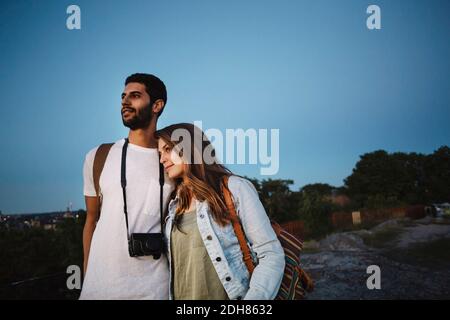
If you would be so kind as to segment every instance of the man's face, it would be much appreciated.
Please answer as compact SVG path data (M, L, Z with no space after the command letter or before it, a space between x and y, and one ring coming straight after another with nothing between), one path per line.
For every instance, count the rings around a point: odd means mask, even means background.
M152 109L150 105L150 97L146 91L145 85L140 83L131 83L127 84L121 97L122 98L121 102L122 106L121 111L123 124L127 127L133 130L147 128L149 124L152 117Z

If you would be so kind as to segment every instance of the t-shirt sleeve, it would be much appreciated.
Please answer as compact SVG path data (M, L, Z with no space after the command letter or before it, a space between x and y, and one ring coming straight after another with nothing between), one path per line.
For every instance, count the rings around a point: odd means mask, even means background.
M84 161L83 170L83 175L84 185L83 189L84 193L84 196L96 196L96 193L94 185L93 176L93 164L97 148L95 148L90 151L87 154Z

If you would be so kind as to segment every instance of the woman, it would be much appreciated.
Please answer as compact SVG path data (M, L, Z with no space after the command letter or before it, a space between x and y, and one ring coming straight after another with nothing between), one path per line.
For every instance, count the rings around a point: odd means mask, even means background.
M285 265L284 253L259 198L256 190L250 181L234 175L227 169L216 161L212 145L200 129L191 124L183 123L169 126L156 132L160 159L169 177L175 180L176 186L175 192L176 196L169 204L165 230L170 268L170 299L185 300L209 299L214 300L237 299L249 299L253 300L274 299L279 289ZM229 177L227 186L232 196L237 213L257 264L250 278L247 268L243 261L241 249L233 228L221 189L224 176Z

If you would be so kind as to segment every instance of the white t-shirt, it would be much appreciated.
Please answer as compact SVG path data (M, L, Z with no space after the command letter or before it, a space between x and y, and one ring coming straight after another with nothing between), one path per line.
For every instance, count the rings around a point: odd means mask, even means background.
M122 147L125 140L121 139L112 146L105 163L99 182L102 195L102 206L99 220L92 238L86 274L81 292L80 299L150 299L161 300L168 299L169 273L166 255L155 261L152 256L134 258L129 256L127 234L120 177ZM126 171L127 185L126 190L129 227L130 233L156 233L161 232L160 221L160 203L159 168L158 151L154 148L145 148L129 143L127 152ZM93 148L86 156L83 169L84 181L84 196L96 196L93 180L93 162L97 148ZM164 211L174 186L173 182L165 175L165 182L163 190Z

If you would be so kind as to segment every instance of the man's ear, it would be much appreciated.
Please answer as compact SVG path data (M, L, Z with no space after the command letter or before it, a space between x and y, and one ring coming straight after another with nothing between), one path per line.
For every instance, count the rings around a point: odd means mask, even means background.
M162 111L165 105L165 103L162 99L158 99L153 103L152 110L153 113L158 114Z

